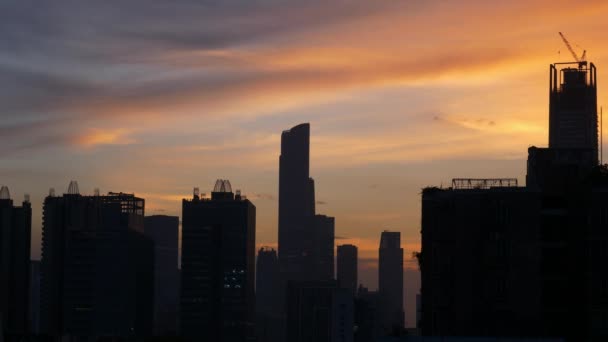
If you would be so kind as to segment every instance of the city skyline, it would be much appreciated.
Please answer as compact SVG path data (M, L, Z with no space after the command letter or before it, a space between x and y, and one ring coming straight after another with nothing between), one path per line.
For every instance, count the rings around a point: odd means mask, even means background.
M129 14L117 15L118 9L98 4L40 5L35 10L19 3L9 4L3 15L0 69L8 75L0 84L11 91L1 94L0 183L9 187L15 203L30 193L33 213L31 257L40 259L42 201L52 186L60 196L71 179L79 180L82 194L93 194L93 189L125 191L146 199L147 213L181 216L180 202L196 185L209 194L212 189L203 187L219 177L237 182L258 208L257 245L277 248L278 164L281 131L303 122L311 122L311 172L316 181L317 208L336 217L336 244L353 244L359 247L360 283L376 289L378 237L384 229L401 232L407 280L417 277L417 264L410 254L420 249L420 189L430 185L448 185L453 177L515 177L524 184L526 151L530 145L547 146L546 64L571 59L556 32L564 31L579 50L586 49L599 67L599 80L607 79L608 50L599 44L608 25L601 20L608 6L599 0L565 7L549 5L549 1L528 1L497 5L474 1L461 5L339 2L329 5L316 1L305 4L271 2L245 5L240 1L203 10L186 3L171 4L172 18L164 18L167 9L161 2L127 4L131 10L146 7L141 20ZM406 295L413 295L417 285L405 280ZM598 104L608 103L599 82ZM236 33L230 24L241 25Z

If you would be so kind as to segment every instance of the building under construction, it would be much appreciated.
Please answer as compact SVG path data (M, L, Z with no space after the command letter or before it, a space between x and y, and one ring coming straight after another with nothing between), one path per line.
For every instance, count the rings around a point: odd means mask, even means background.
M569 341L596 341L608 339L608 168L598 161L598 123L595 65L578 60L574 63L558 63L550 66L549 148L529 147L528 154L526 185L520 187L514 179L455 179L450 188L428 187L422 192L422 251L421 255L422 291L422 317L420 323L423 335L460 336L492 336L564 338Z

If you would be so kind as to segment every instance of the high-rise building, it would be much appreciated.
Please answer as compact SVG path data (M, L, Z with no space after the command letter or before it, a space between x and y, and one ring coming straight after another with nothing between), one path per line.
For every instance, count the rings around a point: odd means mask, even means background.
M420 324L424 335L449 336L518 336L563 338L572 341L608 339L608 290L608 260L605 256L608 240L608 168L598 165L596 72L594 64L576 63L574 68L560 62L550 67L549 148L529 147L528 152L526 187L518 186L516 179L454 179L451 188L428 187L422 191L422 227L421 279L422 309Z
M385 333L391 333L400 331L404 326L403 293L403 249L400 244L400 232L396 232L382 231L379 252L379 292L381 303L381 324Z
M340 288L334 279L330 281L309 281L303 282L291 281L288 286L287 325L287 340L297 342L352 342L354 335L354 304L352 294L346 289Z
M354 340L357 342L365 342L376 341L378 337L387 335L382 331L381 318L381 303L379 293L376 291L370 291L366 287L360 286L357 291L357 295L355 299L355 333Z
M335 218L324 215L315 215L314 220L314 238L311 253L314 273L316 274L316 280L325 281L335 279L334 270L334 249L335 227Z
M358 286L358 251L356 246L348 244L337 246L337 277L338 283L341 287L349 289L353 295L356 295Z
M315 207L314 182L309 176L310 124L304 123L282 132L281 139L281 153L279 161L279 200L278 255L280 267L284 277L289 280L304 280L314 271L311 260L314 234L311 234L315 225Z
M53 336L69 336L87 338L99 336L112 336L121 337L150 335L152 330L154 294L154 249L153 242L144 236L144 200L131 194L110 192L106 195L83 196L79 194L77 182L71 182L67 193L60 197L54 196L54 190L45 199L43 209L43 232L41 270L41 333Z
M562 64L554 64L550 66L550 96L549 119L549 148L558 149L564 148L569 149L586 149L594 151L597 163L598 141L598 131L596 67L591 63L589 68L584 64L571 67L559 68Z
M256 207L237 191L233 194L229 180L218 180L210 198L201 198L195 188L193 199L182 201L182 235L180 320L181 324L181 334L188 339L223 342L230 341L247 341L254 337L255 293L255 239Z
M277 255L276 250L268 247L262 247L258 253L256 271L256 336L259 342L268 342L281 341L283 323L281 319L282 310L280 306L283 301L279 300L280 275Z
M30 324L30 330L31 334L35 335L39 334L40 310L40 260L31 260L30 265L30 300L29 304Z
M157 335L176 335L178 331L179 283L178 261L179 217L175 216L157 215L146 216L144 220L144 232L147 237L154 241L154 263L155 267L154 278L155 303L154 316L154 333Z
M10 196L9 189L3 185L0 189L0 323L6 335L18 336L28 334L29 330L29 274L31 227L31 206L27 195L21 207L14 206Z

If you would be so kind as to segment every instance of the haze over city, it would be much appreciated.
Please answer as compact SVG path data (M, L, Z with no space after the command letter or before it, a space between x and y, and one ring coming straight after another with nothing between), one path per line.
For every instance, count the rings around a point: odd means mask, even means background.
M548 64L572 59L557 32L566 31L577 52L585 51L598 67L598 105L607 103L602 81L608 79L608 48L602 44L608 23L603 19L608 12L606 1L514 1L506 2L468 1L450 4L439 1L252 1L233 0L202 4L190 1L134 0L115 6L103 1L61 1L57 2L9 1L0 5L0 179L0 184L9 186L12 198L21 200L27 192L32 200L32 258L40 259L42 201L52 187L62 195L71 180L78 180L81 194L93 194L93 189L134 193L146 200L146 214L181 215L181 199L191 197L193 186L210 195L215 179L227 179L257 206L256 246L277 246L278 170L282 131L304 122L311 123L310 172L315 181L317 212L335 216L336 244L352 243L359 247L359 282L376 289L379 234L386 229L400 232L404 250L406 323L413 326L416 294L420 286L418 267L412 253L420 250L421 189L429 185L449 186L453 177L514 177L525 183L527 147L548 145Z

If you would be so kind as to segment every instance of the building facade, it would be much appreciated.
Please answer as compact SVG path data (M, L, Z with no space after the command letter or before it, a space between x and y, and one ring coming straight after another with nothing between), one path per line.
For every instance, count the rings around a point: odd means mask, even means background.
M218 180L210 198L201 198L196 190L192 199L182 201L182 240L180 316L182 335L190 340L227 341L248 341L254 337L255 300L255 233L256 213L254 205L237 191L233 193L230 184L227 180Z
M143 226L144 212L144 200L131 194L119 193L110 193L106 195L83 196L78 193L77 183L72 182L67 193L60 197L50 195L45 198L43 209L43 232L41 270L41 333L48 335L93 338L101 336L127 337L132 336L148 336L152 333L154 301L154 257L153 242L144 236Z
M358 250L356 246L348 244L337 246L337 279L338 283L341 287L349 289L354 296L356 295L358 287Z
M454 179L451 189L425 188L422 195L422 311L421 326L424 335L481 336L519 336L561 338L571 341L599 341L608 339L608 260L605 256L608 237L608 167L599 164L595 65L584 62L572 67L563 64L550 65L549 148L529 147L528 153L526 184L523 188L513 179Z
M5 334L9 336L22 336L30 333L29 318L29 290L30 278L29 274L31 227L31 205L27 196L21 207L14 206L8 188L4 186L0 188L0 324L3 328Z
M154 242L154 290L155 294L154 325L154 333L157 335L177 335L178 331L179 282L180 281L178 263L179 217L175 216L157 215L153 215L144 217L144 232L146 236Z
M287 341L302 342L352 342L354 337L354 304L352 294L346 289L340 288L334 280L326 281L290 282L288 286L287 329Z
M396 232L382 231L379 252L378 289L381 302L381 323L383 327L383 331L388 334L402 331L404 327L403 292L403 247L401 249L400 232Z

